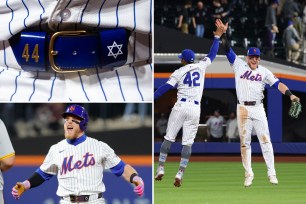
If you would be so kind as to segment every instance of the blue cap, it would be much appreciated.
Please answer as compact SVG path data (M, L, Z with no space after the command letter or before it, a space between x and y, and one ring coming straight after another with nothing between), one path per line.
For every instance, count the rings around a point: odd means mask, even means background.
M273 0L270 2L274 3L279 4L279 0Z
M260 56L260 50L259 49L255 47L252 47L248 49L247 56Z
M195 58L195 54L192 50L188 49L183 50L182 52L178 57L178 58L183 59L188 63L194 62Z
M289 20L288 19L287 26L293 25L293 21Z

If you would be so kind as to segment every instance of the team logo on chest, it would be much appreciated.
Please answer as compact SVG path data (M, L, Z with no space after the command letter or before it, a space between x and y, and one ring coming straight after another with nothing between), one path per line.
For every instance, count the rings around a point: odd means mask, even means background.
M242 79L246 79L252 81L262 81L262 77L258 72L256 75L252 75L253 72L251 71L247 71L239 77Z
M62 168L60 174L66 174L68 170L70 172L76 169L80 169L84 167L87 167L95 165L95 159L93 155L88 152L83 156L83 160L79 160L75 162L73 160L73 156L67 157L65 157L62 164Z

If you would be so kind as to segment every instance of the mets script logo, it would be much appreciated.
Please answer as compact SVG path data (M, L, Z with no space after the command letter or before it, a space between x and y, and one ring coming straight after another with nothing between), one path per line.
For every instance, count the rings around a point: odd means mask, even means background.
M79 160L75 162L73 162L73 156L67 157L65 157L62 164L62 168L60 174L66 174L68 170L70 172L76 169L80 169L84 167L87 167L95 165L95 159L93 155L88 152L82 157L84 158L83 160Z
M252 81L262 81L262 76L260 74L252 75L252 71L247 71L242 75L239 77L242 79L246 79Z

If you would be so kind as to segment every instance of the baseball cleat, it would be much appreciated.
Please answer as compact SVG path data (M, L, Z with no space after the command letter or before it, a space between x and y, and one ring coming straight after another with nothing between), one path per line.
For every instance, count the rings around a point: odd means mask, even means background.
M180 187L182 185L183 171L181 170L179 170L175 177L174 184L175 187Z
M250 187L252 184L252 182L254 178L254 176L247 176L245 177L244 186L246 187Z
M278 184L278 180L274 174L273 176L269 176L269 180L271 184L277 185Z
M161 181L163 176L164 176L164 167L163 166L159 166L156 172L155 180L157 181Z

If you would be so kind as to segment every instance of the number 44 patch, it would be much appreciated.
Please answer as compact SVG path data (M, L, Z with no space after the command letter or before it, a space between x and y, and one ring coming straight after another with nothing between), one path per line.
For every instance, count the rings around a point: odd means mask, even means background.
M25 58L26 62L30 61L29 60L30 55L29 54L29 45L27 42L27 45L26 43L22 53L22 58ZM31 56L32 59L35 59L36 64L37 63L39 59L39 49L38 44L35 44L35 46Z

